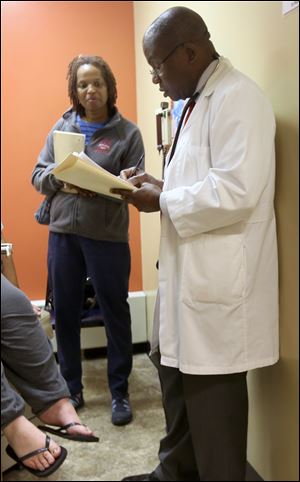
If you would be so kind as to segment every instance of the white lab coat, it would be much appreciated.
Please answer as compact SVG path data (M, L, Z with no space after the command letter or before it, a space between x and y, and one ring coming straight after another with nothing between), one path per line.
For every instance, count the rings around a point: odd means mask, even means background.
M274 141L275 129L274 115L270 104L254 82L233 68L228 60L221 58L218 67L209 79L180 135L173 159L166 168L164 188L160 200L162 209L159 266L159 286L160 302L156 307L152 345L153 352L159 344L162 365L179 368L182 372L192 374L217 374L238 372L273 364L278 360L278 279L276 226L273 206L275 173Z

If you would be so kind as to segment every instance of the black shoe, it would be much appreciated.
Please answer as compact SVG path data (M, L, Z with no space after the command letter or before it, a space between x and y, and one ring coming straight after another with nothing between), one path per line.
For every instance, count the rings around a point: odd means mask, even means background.
M122 481L159 481L159 480L154 474L154 472L147 474L143 474L134 476L130 476L122 479Z
M112 422L114 425L118 425L118 426L127 424L131 422L132 418L132 412L128 397L123 397L125 398L113 398L112 401Z
M79 393L75 395L71 395L70 401L73 406L74 406L75 410L77 410L83 407L85 403L84 401L82 392L79 392Z

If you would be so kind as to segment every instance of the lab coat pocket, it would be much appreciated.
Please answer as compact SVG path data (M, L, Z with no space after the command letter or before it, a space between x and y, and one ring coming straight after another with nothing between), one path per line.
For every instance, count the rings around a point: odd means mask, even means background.
M245 261L243 241L241 236L236 234L214 234L213 233L200 235L186 243L184 257L182 291L183 301L189 304L193 304L198 302L222 304L226 304L239 303L245 292Z

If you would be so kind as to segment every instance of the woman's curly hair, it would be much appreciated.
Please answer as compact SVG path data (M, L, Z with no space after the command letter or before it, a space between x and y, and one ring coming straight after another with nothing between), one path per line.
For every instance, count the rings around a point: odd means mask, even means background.
M68 67L67 77L68 83L68 93L74 110L81 116L85 115L85 110L79 102L77 92L77 70L83 65L88 64L94 66L100 70L107 87L108 93L108 97L107 106L109 115L114 114L117 95L116 80L108 64L104 60L104 59L98 56L90 56L78 55L70 63Z

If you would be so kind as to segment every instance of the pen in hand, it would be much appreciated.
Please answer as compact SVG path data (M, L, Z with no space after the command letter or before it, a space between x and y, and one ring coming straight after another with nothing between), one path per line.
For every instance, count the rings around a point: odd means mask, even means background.
M131 172L130 177L134 177L132 176L136 175L138 169L144 158L144 152L139 159L136 165Z

